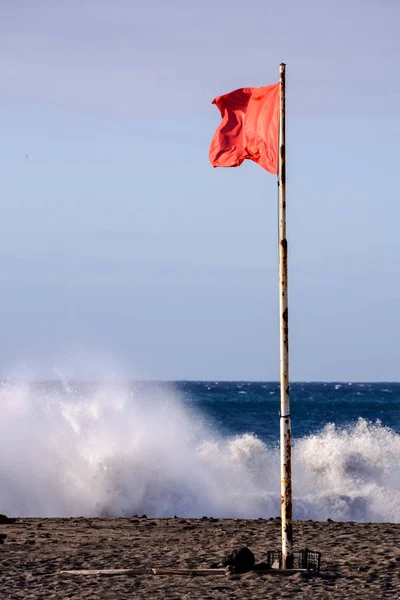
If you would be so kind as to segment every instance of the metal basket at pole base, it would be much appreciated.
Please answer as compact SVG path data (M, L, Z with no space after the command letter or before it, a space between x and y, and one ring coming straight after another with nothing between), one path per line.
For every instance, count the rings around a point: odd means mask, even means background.
M320 573L321 553L308 550L307 548L303 550L293 552L293 569L303 569L315 573ZM267 563L269 568L282 569L282 551L267 551Z

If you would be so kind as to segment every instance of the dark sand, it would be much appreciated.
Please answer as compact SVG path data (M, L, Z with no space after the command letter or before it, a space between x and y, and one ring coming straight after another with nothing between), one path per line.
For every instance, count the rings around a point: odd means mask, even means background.
M208 566L236 547L246 545L253 551L258 562L265 560L267 550L280 548L280 522L276 520L254 520L134 519L71 518L67 519L19 519L16 523L0 525L0 533L8 535L0 546L0 598L36 598L79 599L83 598L122 599L134 598L153 599L179 598L208 600L217 599L295 598L300 599L383 599L400 600L400 524L381 524L296 522L294 528L296 547L322 551L321 575L307 579L301 574L290 576L263 576L253 573L237 576L166 576L148 575L107 577L59 577L58 572L64 569L85 569L155 567L199 568Z

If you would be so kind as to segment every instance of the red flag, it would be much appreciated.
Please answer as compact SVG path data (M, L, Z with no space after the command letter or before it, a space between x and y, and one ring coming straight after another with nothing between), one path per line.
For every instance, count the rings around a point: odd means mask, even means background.
M244 159L253 160L270 173L277 174L278 170L279 105L280 99L279 83L263 87L239 89L214 99L213 102L221 112L222 121L215 133L210 146L209 156L211 163L214 167L235 167L241 165Z

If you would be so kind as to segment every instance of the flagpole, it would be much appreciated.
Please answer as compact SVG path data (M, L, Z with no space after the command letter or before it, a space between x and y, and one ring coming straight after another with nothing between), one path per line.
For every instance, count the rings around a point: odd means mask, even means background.
M281 400L280 411L280 443L281 465L281 513L282 535L282 569L293 568L292 504L291 446L291 431L289 385L289 348L288 325L288 251L286 235L286 171L285 136L285 64L281 63L279 68L280 72L280 107L279 130L279 168L278 175L279 197L279 298L280 320L280 396Z

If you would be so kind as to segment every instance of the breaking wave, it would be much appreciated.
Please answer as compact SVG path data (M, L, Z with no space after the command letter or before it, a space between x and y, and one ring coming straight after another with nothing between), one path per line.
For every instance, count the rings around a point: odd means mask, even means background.
M84 393L76 391L71 384L52 388L4 383L0 389L0 512L16 516L128 516L145 513L151 516L210 516L252 518L277 516L280 512L279 481L279 450L250 434L225 438L204 422L200 414L181 401L174 391L152 386L150 390L112 385L88 385ZM372 424L361 419L354 425L339 430L332 423L316 434L295 441L293 452L294 518L398 522L400 513L400 436L378 423Z

